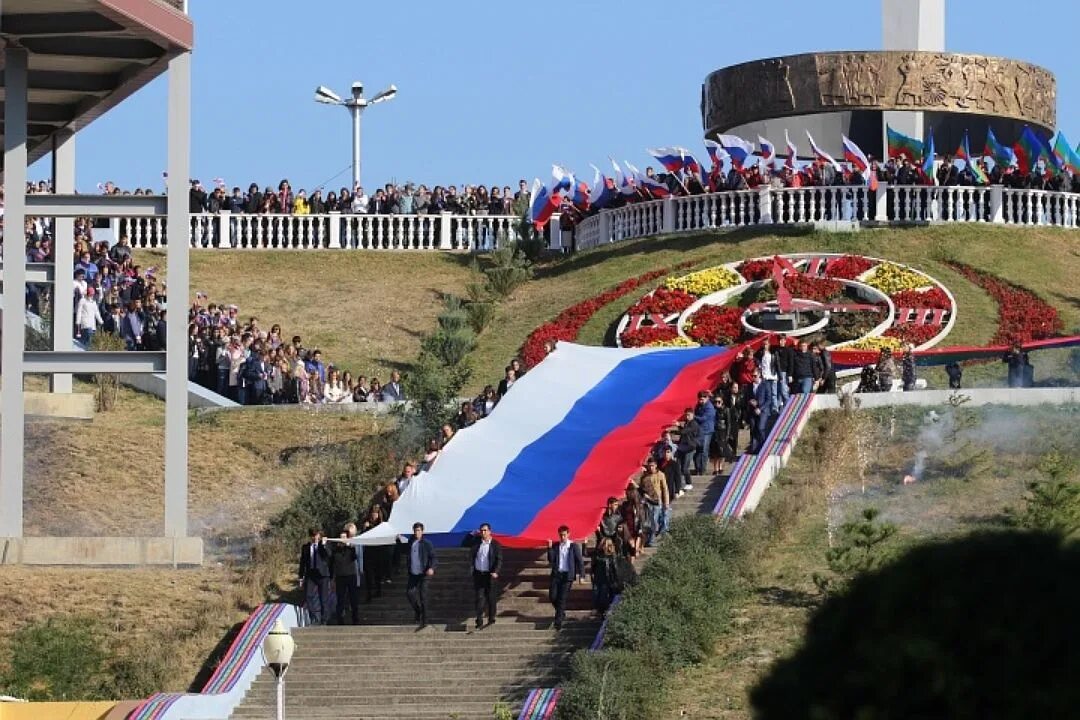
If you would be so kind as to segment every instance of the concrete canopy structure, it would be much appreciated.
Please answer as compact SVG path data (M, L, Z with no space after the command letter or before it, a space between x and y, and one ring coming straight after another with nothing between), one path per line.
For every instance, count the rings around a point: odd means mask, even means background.
M167 271L171 290L184 299L188 291L188 182L190 162L190 88L194 29L183 2L159 0L3 0L0 4L0 38L4 43L2 58L5 227L21 229L27 217L54 218L56 238L52 272L32 269L34 279L52 278L55 299L72 297L74 218L87 216L168 217ZM18 232L10 233L2 271L4 305L0 383L0 562L79 564L201 563L202 540L187 537L187 327L183 320L168 326L166 353L72 352L70 334L72 308L65 302L54 302L52 352L26 352L24 338L24 310L28 268ZM55 392L70 392L71 373L160 372L167 372L164 538L23 538L23 486L25 438L23 377L28 371L51 374ZM75 194L75 133L166 71L168 75L168 198L79 195ZM26 195L27 165L52 152L55 195Z

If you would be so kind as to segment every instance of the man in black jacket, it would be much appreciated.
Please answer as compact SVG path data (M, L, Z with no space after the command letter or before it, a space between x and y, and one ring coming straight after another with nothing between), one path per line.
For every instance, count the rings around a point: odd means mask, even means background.
M694 416L694 408L686 408L684 412L683 421L677 446L677 459L683 475L683 485L682 490L692 490L692 472L694 457L701 441L701 432L700 427Z
M347 603L351 612L351 624L356 625L359 621L359 596L358 555L356 547L347 541L356 535L356 528L355 524L350 523L341 534L332 552L332 568L337 602L336 609L337 625L345 625L344 618Z
M478 535L471 536L470 562L472 569L477 630L484 626L483 619L486 609L488 620L488 626L496 622L498 589L496 584L502 567L502 549L500 543L493 538L490 524L484 523L480 525Z
M406 595L408 600L414 611L415 618L421 630L427 625L427 581L433 575L437 563L434 548L430 541L423 538L424 530L424 525L418 522L413 524L413 537L409 540L408 557L408 579Z
M778 380L777 385L777 398L779 407L786 405L790 398L790 381L793 376L794 349L789 338L781 335L779 339L779 346L776 351Z
M810 350L807 342L804 340L799 342L799 348L794 354L792 368L795 385L801 394L809 394L813 392L822 376L822 366L819 358L814 356Z
M551 571L551 579L549 589L549 598L555 609L554 628L560 630L564 621L566 601L573 583L584 577L584 562L580 545L570 541L568 525L558 527L559 544L554 546L549 539L547 555Z
M329 585L331 577L330 556L320 529L312 528L309 532L310 542L305 544L301 550L298 573L302 592L304 592L306 605L312 624L326 624L329 619L327 604L329 596Z

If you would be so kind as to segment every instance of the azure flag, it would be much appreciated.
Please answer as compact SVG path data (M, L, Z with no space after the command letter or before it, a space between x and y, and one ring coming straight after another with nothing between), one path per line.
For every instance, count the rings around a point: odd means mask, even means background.
M936 152L932 128L930 128L929 137L925 145L925 153L922 165L922 169L927 178L933 178L934 165Z
M998 141L992 127L988 127L986 142L984 148L983 155L989 157L994 160L995 165L1006 167L1016 162L1016 156L1012 149Z

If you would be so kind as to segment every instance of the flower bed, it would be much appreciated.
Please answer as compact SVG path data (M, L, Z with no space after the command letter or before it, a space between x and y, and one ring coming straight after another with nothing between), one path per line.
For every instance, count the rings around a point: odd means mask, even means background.
M848 345L844 346L838 350L852 350L879 351L883 349L888 349L896 351L902 347L902 341L898 338L884 336L886 337L866 337Z
M699 297L704 297L711 294L741 284L741 279L738 274L723 266L716 266L680 277L667 279L664 286L673 290L678 289Z
M885 317L884 313L860 310L850 312L832 313L829 324L825 330L826 340L830 343L840 343L850 341L865 335L874 329Z
M686 326L686 334L693 340L702 345L728 345L739 339L743 331L743 327L741 321L743 310L737 307L706 305L695 312L688 320Z
M1063 331L1063 323L1056 309L1045 302L1029 290L1012 284L998 277L953 261L950 266L970 281L983 289L994 298L998 305L998 328L992 340L996 344L1023 343L1055 336Z
M890 299L897 308L925 308L951 310L952 304L947 294L938 286L925 291L905 290L891 294Z
M681 313L696 301L696 297L680 289L671 289L664 287L660 287L631 306L627 312L628 315L645 315L656 314L665 316L677 313Z
M526 368L531 368L545 357L545 345L549 342L574 341L582 328L596 312L613 301L626 295L645 284L652 282L674 271L692 266L697 261L687 261L671 268L659 269L624 281L613 288L593 297L580 302L565 309L552 320L537 327L526 339L518 352Z
M672 341L679 337L677 327L670 325L661 326L644 326L634 330L627 330L621 334L620 340L622 347L627 348L650 346Z
M938 335L942 330L941 326L927 325L917 325L909 323L890 327L884 334L885 337L894 338L903 343L911 343L918 347L928 342Z
M861 256L845 255L827 261L824 274L829 277L853 280L872 268L875 263L871 260Z
M738 272L748 281L757 281L766 279L772 277L775 259L769 259L749 260L738 266Z
M787 276L784 282L785 286L794 298L804 299L824 303L838 298L843 295L845 286L839 281L826 278L817 278L801 274Z
M883 262L875 268L871 274L864 279L864 283L888 295L892 295L905 290L916 290L931 285L931 279L911 269L888 262Z

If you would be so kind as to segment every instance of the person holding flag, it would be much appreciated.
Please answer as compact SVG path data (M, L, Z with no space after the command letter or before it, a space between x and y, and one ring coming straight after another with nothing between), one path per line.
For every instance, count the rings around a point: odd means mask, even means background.
M786 149L788 154L784 165L794 174L797 170L797 148L790 138L787 130L785 128L785 137Z
M546 187L538 178L533 181L529 214L529 219L537 231L541 231L548 222L556 210L561 206L562 198L559 191Z

